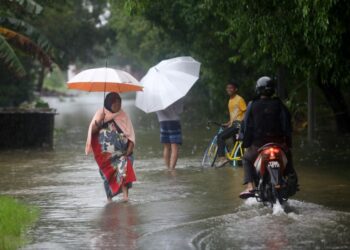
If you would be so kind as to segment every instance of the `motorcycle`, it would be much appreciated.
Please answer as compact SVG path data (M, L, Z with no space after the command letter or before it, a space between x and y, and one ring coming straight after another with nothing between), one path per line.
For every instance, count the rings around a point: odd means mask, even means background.
M288 162L286 154L286 149L282 145L275 143L268 143L263 146L258 150L259 154L254 164L256 170L257 178L256 183L255 196L258 202L262 202L266 205L270 204L272 206L278 202L282 205L283 203L287 201L289 197L295 194L298 190L297 181L297 177L295 173L293 173L286 175L286 167Z

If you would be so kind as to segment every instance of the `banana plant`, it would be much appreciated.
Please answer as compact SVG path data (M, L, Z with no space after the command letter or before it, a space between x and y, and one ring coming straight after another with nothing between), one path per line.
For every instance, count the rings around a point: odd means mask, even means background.
M52 59L54 52L53 46L50 43L47 38L36 29L28 23L15 17L15 13L23 13L31 15L37 15L42 11L42 7L33 0L17 0L13 1L9 0L5 0L4 3L0 9L0 58L3 62L5 66L19 77L23 77L26 73L25 69L18 56L18 52L20 51L33 56L45 67L50 68L52 63Z

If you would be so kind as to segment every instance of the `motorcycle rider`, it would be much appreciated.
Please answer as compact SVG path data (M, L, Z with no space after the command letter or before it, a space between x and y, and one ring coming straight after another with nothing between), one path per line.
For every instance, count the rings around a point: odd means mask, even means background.
M240 193L239 197L243 199L254 197L254 185L256 178L256 174L254 166L254 162L258 155L258 149L266 143L277 143L282 145L286 148L285 152L287 157L288 162L285 173L288 177L288 181L294 181L293 186L289 192L293 196L297 190L297 179L295 171L293 167L291 150L292 144L292 132L291 117L289 111L279 98L275 97L272 97L275 91L275 85L273 80L270 77L264 76L257 80L256 85L256 91L257 97L249 103L243 122L242 130L243 136L243 147L246 148L243 158L244 178L243 184L247 185L246 190Z

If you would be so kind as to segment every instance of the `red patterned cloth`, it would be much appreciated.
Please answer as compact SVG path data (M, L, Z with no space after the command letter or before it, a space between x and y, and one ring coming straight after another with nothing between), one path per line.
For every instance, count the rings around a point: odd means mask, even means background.
M126 169L125 176L118 176L118 171L115 165L111 160L111 153L106 152L102 152L102 147L99 141L98 134L93 135L91 140L91 144L95 159L99 167L100 171L104 178L104 179L108 184L109 189L110 193L106 189L107 196L113 197L121 192L121 185L126 185L124 186L130 187L132 182L136 181L136 176L132 164L132 158L127 156L126 165Z

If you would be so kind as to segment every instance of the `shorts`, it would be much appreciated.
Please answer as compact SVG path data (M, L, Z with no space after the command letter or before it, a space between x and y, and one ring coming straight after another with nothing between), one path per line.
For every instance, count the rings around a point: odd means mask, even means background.
M167 143L173 144L177 144L181 145L182 143L182 139L181 126L180 121L175 120L173 121L161 121L160 124L160 142L164 144Z

